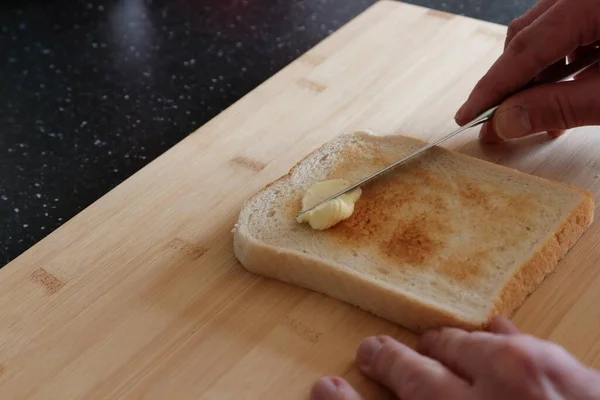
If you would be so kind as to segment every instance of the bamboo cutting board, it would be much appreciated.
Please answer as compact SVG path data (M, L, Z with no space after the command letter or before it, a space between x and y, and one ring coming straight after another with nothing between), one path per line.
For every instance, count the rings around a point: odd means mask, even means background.
M366 127L380 134L401 133L431 141L455 127L452 116L474 84L501 52L506 28L401 3L382 1L308 52L18 258L0 271L0 399L305 399L313 382L324 374L342 374L367 395L381 393L379 388L362 377L354 366L354 351L363 337L384 332L412 345L417 338L397 326L322 295L248 274L233 257L231 230L242 202L261 187L280 176L306 154L337 135ZM600 367L600 267L600 224L596 222L559 266L513 318L522 330L560 343L591 366ZM574 131L554 142L538 136L515 145L484 149L477 143L475 130L456 137L446 147L531 173L600 192L599 131L591 128Z

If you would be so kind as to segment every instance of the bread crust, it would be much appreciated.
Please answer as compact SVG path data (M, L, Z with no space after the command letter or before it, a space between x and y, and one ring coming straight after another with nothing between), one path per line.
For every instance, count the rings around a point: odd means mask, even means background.
M342 269L306 254L300 254L294 251L284 250L259 242L246 234L242 228L234 231L234 253L243 266L252 273L285 282L317 292L347 303L416 332L420 332L445 326L459 327L467 330L484 329L486 325L467 320L424 303L422 299L417 300L411 296L388 287L385 283L376 281L349 270Z
M574 245L592 223L594 216L594 198L589 192L581 191L586 195L585 199L569 216L558 231L544 244L542 248L531 257L504 287L494 305L490 319L497 315L511 316L525 300L542 282L547 275L554 271L558 263Z
M569 187L582 193L585 199L570 214L556 233L550 236L541 248L525 263L518 269L500 292L485 320L477 321L448 312L421 298L417 298L390 284L322 260L309 254L291 249L282 249L262 242L254 238L242 224L233 230L234 253L244 268L255 274L289 283L320 293L347 303L416 332L421 332L442 327L456 327L471 331L487 329L492 319L497 315L511 316L523 302L541 283L546 276L554 270L558 263L592 223L594 216L594 199L591 193L581 189L551 181L445 149L437 148L460 158L467 158L475 162L486 163L488 167L508 170L517 175L525 175L530 179L537 179L561 188ZM268 184L245 202L241 211L259 195L282 180L290 179L299 166L315 153L324 148L326 143L306 156L293 166L287 174ZM415 142L427 143L416 139L409 138Z

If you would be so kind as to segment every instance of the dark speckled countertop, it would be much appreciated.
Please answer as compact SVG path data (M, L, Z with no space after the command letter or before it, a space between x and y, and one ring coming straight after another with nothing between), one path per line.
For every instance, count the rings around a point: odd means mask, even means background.
M0 5L0 125L0 268L251 90L314 45L367 8L376 0L207 0L33 1L22 0ZM529 8L535 0L412 0L407 2L490 21L506 24Z

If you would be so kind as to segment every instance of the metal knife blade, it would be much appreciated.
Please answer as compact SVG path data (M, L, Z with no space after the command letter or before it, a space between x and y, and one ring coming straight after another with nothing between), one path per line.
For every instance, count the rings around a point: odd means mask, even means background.
M467 129L471 128L488 120L492 117L497 107L495 107L482 114L477 118L440 139L425 146L410 154L390 165L365 178L332 196L322 201L316 205L300 212L298 216L302 215L311 211L319 206L359 187L376 178L384 174L394 168L410 160L431 148L456 135Z

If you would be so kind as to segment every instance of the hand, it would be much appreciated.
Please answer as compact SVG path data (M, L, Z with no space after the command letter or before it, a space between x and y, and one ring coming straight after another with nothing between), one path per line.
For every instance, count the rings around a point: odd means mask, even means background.
M420 354L388 337L367 338L358 348L357 359L362 372L392 390L399 399L406 400L476 400L483 399L490 400L503 399L542 400L546 399L585 400L600 399L600 373L584 366L562 348L554 344L520 333L508 320L499 318L492 323L491 332L469 332L449 328L427 333L421 339ZM361 400L360 396L346 381L338 377L327 377L319 380L313 388L311 400Z
M478 83L463 106L458 111L455 118L459 125L463 125L487 109L504 100L493 119L482 127L480 139L490 142L521 137L531 134L547 131L554 137L559 136L566 129L582 126L600 124L600 63L571 81L544 85L507 97L536 77L541 76L551 68L559 68L564 65L567 58L570 62L600 45L600 5L598 0L542 0L527 13L510 24L503 53Z

